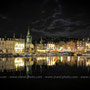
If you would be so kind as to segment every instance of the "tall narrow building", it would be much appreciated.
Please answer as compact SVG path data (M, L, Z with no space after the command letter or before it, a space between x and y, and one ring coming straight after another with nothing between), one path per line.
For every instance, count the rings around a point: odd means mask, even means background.
M30 53L30 51L31 53L33 49L34 51L34 45L32 43L32 36L30 35L30 31L28 26L28 30L26 38L26 52Z
M28 30L26 38L26 43L29 44L31 43L31 38L29 28L28 26Z

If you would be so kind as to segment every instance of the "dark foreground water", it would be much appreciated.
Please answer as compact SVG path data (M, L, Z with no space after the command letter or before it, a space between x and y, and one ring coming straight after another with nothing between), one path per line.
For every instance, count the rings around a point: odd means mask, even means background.
M12 58L0 58L0 78L30 78L34 79L35 78L39 79L44 78L48 79L48 78L50 79L55 78L59 79L58 78L64 79L65 78L89 78L90 74L90 58L88 57L80 56L76 57L72 56L56 56L54 57L37 57L33 58L31 57L27 58L22 57Z

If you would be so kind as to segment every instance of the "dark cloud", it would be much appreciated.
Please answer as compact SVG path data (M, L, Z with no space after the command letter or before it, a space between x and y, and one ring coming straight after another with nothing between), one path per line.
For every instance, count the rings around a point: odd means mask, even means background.
M18 1L13 2L13 1L7 3L2 3L3 7L1 5L0 12L0 30L3 32L10 33L15 32L19 34L22 33L26 33L27 31L27 27L29 23L31 31L33 34L33 38L38 36L36 34L53 37L53 36L58 37L81 37L86 36L84 37L90 36L89 34L90 24L90 18L89 5L82 1L82 2L77 1L73 0L75 1L55 0L40 0L36 1L34 0L30 0L30 2L25 1L21 1L17 2Z
M89 22L86 23L84 19L85 17L83 19L84 14L78 13L78 14L71 17L66 18L62 17L62 13L63 15L61 5L58 5L54 10L52 15L51 16L44 18L39 19L41 20L37 20L31 24L35 24L33 25L34 27L36 29L31 31L42 33L47 36L52 36L50 37L54 36L58 36L56 37L60 36L63 37L61 36L66 37L74 37L81 36L79 37L83 36L87 36L86 35L88 32L88 31L87 27L89 26ZM87 33L83 33L86 32L87 32ZM41 27L43 28L40 28Z

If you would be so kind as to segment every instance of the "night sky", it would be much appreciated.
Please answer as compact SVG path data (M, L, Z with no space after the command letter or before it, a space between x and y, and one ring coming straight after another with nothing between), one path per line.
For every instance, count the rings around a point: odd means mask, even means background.
M46 37L44 36L51 37L70 37L75 38L80 37L90 37L90 9L89 0L88 2L83 0L84 1L74 0L71 1L67 0L29 0L29 2L28 2L25 0L18 0L20 1L12 0L11 1L7 0L9 1L4 1L0 2L0 37L3 37L4 35L12 37L14 32L15 34L16 32L17 37L21 36L20 35L20 34L24 34L22 35L25 36L27 32L28 25L29 25L33 39L37 39L41 37L41 36Z

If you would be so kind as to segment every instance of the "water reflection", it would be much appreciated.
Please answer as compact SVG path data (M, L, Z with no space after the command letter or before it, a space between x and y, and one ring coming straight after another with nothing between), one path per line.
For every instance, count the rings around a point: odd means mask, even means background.
M21 72L22 70L22 74L24 74L28 75L28 76L33 74L34 72L34 75L37 75L38 73L42 75L44 73L42 72L47 73L48 73L49 70L53 70L52 71L52 72L50 71L50 75L51 73L54 74L51 72L57 73L55 72L59 72L62 73L64 69L66 73L69 69L70 71L68 72L76 71L78 75L78 72L80 66L81 70L80 72L79 70L79 74L81 71L81 73L83 72L84 74L85 70L87 70L89 75L90 58L89 57L79 56L78 57L72 56L56 56L52 57L52 56L50 57L37 57L31 58L33 57L25 58L27 57L21 58L22 57L14 58L0 58L0 72L4 72L5 70L9 72L19 71Z
M22 58L15 58L14 61L14 63L17 71L17 68L26 66L24 64L24 59Z
M48 66L52 66L55 65L56 61L58 60L57 57L47 57L47 64Z

